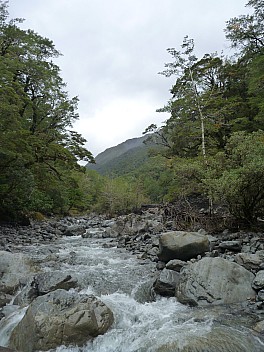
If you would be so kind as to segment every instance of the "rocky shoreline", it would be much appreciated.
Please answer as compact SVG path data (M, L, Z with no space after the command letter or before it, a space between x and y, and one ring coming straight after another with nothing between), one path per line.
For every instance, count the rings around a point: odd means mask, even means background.
M227 230L213 235L202 229L193 232L189 231L177 231L172 221L165 221L163 210L157 207L144 210L141 214L131 214L109 219L104 216L92 215L75 218L69 217L62 219L51 219L39 222L33 221L30 226L16 226L4 225L0 227L0 250L2 254L0 261L2 279L8 275L8 267L6 263L8 256L21 254L26 246L37 246L41 244L52 244L64 236L80 236L84 238L104 238L108 239L105 245L125 248L133 254L143 264L151 262L155 263L157 271L157 278L153 286L154 291L161 296L175 297L181 302L188 305L207 308L213 305L221 305L230 306L230 309L251 316L250 321L255 323L249 327L261 336L264 332L264 234L244 231L234 232ZM42 284L40 278L23 282L22 278L24 268L20 266L20 279L14 281L10 284L3 280L0 286L0 297L1 317L5 317L5 305L10 302L16 289L20 285L24 286L24 294L17 299L17 304L25 305L57 290L67 290L76 287L74 281L70 277L50 278L45 277L46 287L41 291ZM107 328L99 329L98 333L104 332L111 326L113 318L108 310L109 321L103 323ZM14 334L12 347L17 348L15 341L19 338L19 331L20 327ZM87 297L88 303L95 299ZM66 294L62 291L58 296ZM69 301L74 298L64 298ZM97 332L90 335L95 337ZM43 345L38 347L44 349Z

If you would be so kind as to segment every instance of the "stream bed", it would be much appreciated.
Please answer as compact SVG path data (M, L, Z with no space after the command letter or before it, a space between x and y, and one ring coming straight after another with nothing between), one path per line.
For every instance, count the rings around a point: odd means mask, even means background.
M155 263L138 259L124 249L117 247L114 239L83 239L80 235L70 237L64 237L52 245L27 246L15 249L27 254L37 264L41 271L47 272L56 270L68 273L78 281L78 289L81 294L93 294L106 304L112 311L114 315L114 323L110 330L103 335L97 337L82 347L68 346L61 346L53 351L60 352L202 352L264 352L264 344L260 337L248 328L251 324L250 316L243 314L243 310L232 307L193 308L181 304L174 298L167 298L158 296L153 292L152 285L157 276ZM23 316L26 311L10 304L10 316L0 320L0 346L8 346L9 337L13 328Z

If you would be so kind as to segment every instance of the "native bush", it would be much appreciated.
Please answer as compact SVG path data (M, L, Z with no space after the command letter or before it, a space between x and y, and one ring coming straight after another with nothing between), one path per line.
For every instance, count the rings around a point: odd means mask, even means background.
M221 175L216 179L208 179L207 183L213 190L214 198L222 202L226 203L231 213L237 218L250 223L254 222L259 216L263 216L264 212L264 131L259 131L249 134L242 132L234 133L226 147L226 166Z

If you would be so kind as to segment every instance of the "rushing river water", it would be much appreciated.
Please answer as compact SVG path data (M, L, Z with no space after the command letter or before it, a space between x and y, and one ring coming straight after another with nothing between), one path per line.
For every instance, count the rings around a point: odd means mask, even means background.
M254 335L247 327L240 324L244 317L234 317L226 308L204 309L190 308L179 303L173 298L156 297L151 288L156 276L155 263L141 261L124 250L116 247L109 240L85 239L78 237L68 237L61 240L53 246L49 245L44 245L37 247L27 247L22 250L30 255L43 271L61 270L70 274L81 283L81 293L92 293L100 299L113 311L115 320L113 326L106 334L99 336L82 348L60 346L55 352L197 352L264 352L264 345L258 337ZM8 347L8 339L13 328L23 316L25 310L14 310L9 318L3 319L0 325L0 345Z

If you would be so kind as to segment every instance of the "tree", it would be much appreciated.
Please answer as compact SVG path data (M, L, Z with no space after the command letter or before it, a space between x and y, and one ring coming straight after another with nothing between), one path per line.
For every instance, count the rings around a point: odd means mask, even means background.
M145 192L150 201L156 203L161 203L164 201L168 200L167 197L174 180L173 175L173 171L170 166L170 160L166 159L161 155L153 155L138 169L134 172L135 178L140 181Z
M234 122L238 116L238 111L245 110L247 103L244 98L246 88L243 86L245 81L245 73L242 67L222 56L217 56L217 54L206 54L199 61L194 54L194 42L186 37L185 38L182 46L184 50L182 52L174 49L168 49L169 53L173 56L173 62L165 64L166 70L162 72L165 76L176 75L176 81L171 90L172 97L166 106L158 111L165 111L170 113L171 115L162 129L163 134L169 142L168 154L172 156L191 157L202 155L206 164L206 158L217 150L223 149L231 133Z
M245 15L237 17L230 19L227 23L226 30L225 30L227 39L231 40L232 47L240 50L240 54L245 55L251 57L253 52L255 54L263 53L264 45L264 5L263 0L249 0L246 6L254 8L253 14L249 15Z
M171 107L176 113L176 118L181 123L183 115L187 112L188 116L187 119L191 120L193 115L197 115L193 118L197 120L196 116L198 116L200 123L201 149L205 162L206 160L205 129L204 124L205 118L202 109L200 96L199 92L198 81L195 80L194 75L193 68L198 59L194 54L194 41L186 36L184 39L182 46L183 52L177 51L173 48L167 50L172 56L174 61L171 63L165 64L166 70L160 73L168 77L175 74L177 78L176 83L172 90L173 98L174 99ZM191 104L190 109L192 110L182 112L183 105L186 106L186 100L194 99L195 105Z
M84 146L86 140L79 134L72 130L72 124L78 118L77 109L78 97L69 98L66 89L66 85L60 76L60 68L52 61L60 55L51 40L42 37L32 30L23 30L18 27L22 20L18 19L8 21L7 2L0 1L0 112L1 116L0 125L0 167L1 173L0 198L0 208L2 212L18 212L16 204L20 204L19 211L26 211L36 204L35 194L43 195L42 199L47 199L47 205L55 202L55 192L50 192L52 184L60 192L63 199L65 193L63 187L69 187L66 175L72 170L81 170L77 160L93 161L92 155ZM21 193L27 178L20 178L22 174L27 174L30 179L27 192ZM8 176L15 171L18 176L12 182ZM17 198L10 190L17 190Z
M142 204L147 203L149 200L144 191L141 182L132 177L115 177L117 178L104 177L102 188L101 188L97 203L95 205L94 209L97 211L110 214L111 215L117 214L128 213L136 210L140 208Z
M263 187L264 181L264 131L259 131L248 134L245 132L238 132L233 134L226 147L226 155L221 174L216 178L211 178L206 181L214 190L214 194L215 198L227 204L231 213L237 218L242 220L249 224L254 223L259 216L263 216L264 212L264 191ZM217 155L216 160L221 165L220 159L223 160L222 155Z

